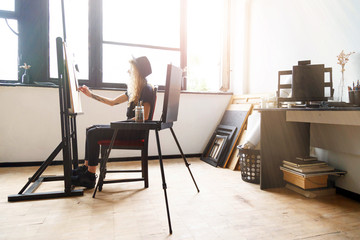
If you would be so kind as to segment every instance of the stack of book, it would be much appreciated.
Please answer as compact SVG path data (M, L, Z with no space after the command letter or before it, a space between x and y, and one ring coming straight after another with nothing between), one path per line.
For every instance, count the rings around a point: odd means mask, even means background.
M330 166L325 162L324 161L320 161L315 157L298 157L294 160L283 160L283 167L286 168L302 173L308 173L325 172L334 171L334 168Z
M313 189L326 188L328 185L328 175L332 174L337 175L335 174L341 173L323 161L319 161L316 157L298 157L293 160L283 160L283 164L280 168L283 172L283 179L290 184L295 185L303 189Z

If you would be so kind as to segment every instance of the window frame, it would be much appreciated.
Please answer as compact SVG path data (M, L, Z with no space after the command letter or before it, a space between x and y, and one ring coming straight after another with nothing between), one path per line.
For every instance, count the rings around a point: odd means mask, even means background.
M5 18L10 19L17 19L17 16L15 11L10 11L0 10L0 18L4 18L5 20Z
M25 62L32 65L30 76L32 81L40 82L50 82L58 84L58 78L50 78L49 25L49 0L15 0L15 11L10 11L0 10L0 18L16 19L18 23L19 40L18 51L19 66ZM103 0L89 0L88 18L89 26L89 56L88 60L89 66L89 80L79 79L79 84L85 84L95 89L117 89L121 90L126 89L126 83L104 83L102 77L102 62L103 58L102 53L103 44L114 44L133 47L142 47L163 50L172 50L179 51L180 55L180 67L186 70L187 64L187 5L187 0L179 0L180 16L180 24L179 28L180 34L180 44L179 48L173 48L132 43L110 42L103 41L102 30L102 26L103 22L102 17L102 9ZM18 72L18 81L0 79L0 83L19 84L19 79L21 79L21 71ZM187 90L187 73L185 70L181 88L183 90ZM222 78L226 77L228 82L231 77L223 72ZM230 67L228 62L225 71L229 71ZM159 90L164 89L164 86L159 86ZM40 62L42 64L31 64ZM42 65L37 68L36 65ZM29 85L35 85L33 82Z
M30 63L35 62L42 62L41 67L36 69L32 63L31 80L38 82L49 82L58 83L58 78L50 78L49 59L49 2L42 0L15 0L15 11L8 11L0 10L0 18L16 19L18 21L19 35L19 44L18 52L19 64L26 62ZM126 89L126 83L104 83L102 77L102 46L104 43L102 33L102 0L89 0L89 67L89 80L79 79L79 84L86 84L90 87L95 88L115 88ZM180 46L178 50L180 51L180 58L181 68L186 68L186 6L187 0L180 0ZM120 45L138 47L146 47L164 50L169 50L169 47L154 46L128 43L113 43ZM0 80L0 83L14 83L14 81ZM181 88L186 89L186 77ZM18 79L21 79L21 72L19 71ZM38 15L39 11L43 12L40 17ZM35 51L41 52L40 57ZM32 17L36 12L37 18ZM160 91L164 86L159 86ZM31 44L27 41L31 38ZM33 36L36 36L36 42Z
M34 80L37 82L44 82L49 81L49 49L48 36L49 32L48 29L49 24L48 19L49 14L48 11L48 1L38 0L26 1L28 0L15 0L15 11L0 11L0 18L16 19L18 22L18 64L19 66L26 62L32 66L29 72L31 82L30 85L32 85ZM0 83L19 84L19 80L21 79L22 72L18 70L18 81L10 80L0 80ZM34 63L42 63L40 64L32 64ZM22 85L28 85L27 83Z
M180 24L179 28L180 34L180 44L179 48L172 48L160 46L148 45L132 43L105 41L103 39L102 30L103 21L102 17L103 11L102 4L103 0L89 0L89 44L90 42L89 51L89 79L87 82L89 86L99 88L126 88L126 83L104 83L102 77L102 60L103 44L120 45L120 46L137 47L165 50L174 50L180 52L180 67L184 70L187 64L186 23L187 18L186 13L187 0L180 0ZM186 77L183 77L182 90L186 90ZM159 90L164 89L164 85L160 85ZM81 83L85 83L85 81L78 80Z

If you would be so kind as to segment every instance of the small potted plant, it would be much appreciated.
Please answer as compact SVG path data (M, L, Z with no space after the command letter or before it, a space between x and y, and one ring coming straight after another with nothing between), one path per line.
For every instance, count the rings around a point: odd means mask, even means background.
M346 64L349 60L350 55L354 54L355 52L344 53L344 50L342 50L340 54L337 57L338 61L337 64L341 65L341 71L342 75L340 80L338 90L339 97L339 102L341 102L343 101L344 83L345 82L344 78L345 66Z
M19 67L24 69L24 72L21 79L21 83L25 84L29 84L30 82L30 78L28 72L29 68L30 70L31 65L27 65L27 63L23 63L25 64Z

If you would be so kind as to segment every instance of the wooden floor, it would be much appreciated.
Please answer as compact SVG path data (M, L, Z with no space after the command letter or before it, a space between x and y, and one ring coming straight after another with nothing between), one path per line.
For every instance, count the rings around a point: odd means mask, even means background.
M32 174L36 171L36 167L0 168L0 239L114 239L135 240L181 239L185 240L198 239L204 240L263 239L360 239L360 203L340 195L312 199L306 198L285 188L262 191L258 185L241 181L240 172L213 167L196 158L190 158L191 168L200 189L200 194L196 190L182 159L173 159L164 161L173 231L173 235L169 235L164 198L158 161L151 161L149 166L150 186L147 190L143 188L143 183L121 183L105 185L103 191L97 194L95 199L92 198L92 190L86 190L84 196L58 199L15 202L7 202L7 196L18 192ZM48 182L42 184L37 192L62 190L63 182ZM61 166L52 166L45 171L46 175L61 174ZM110 163L110 168L121 165L125 168L130 168L138 163Z

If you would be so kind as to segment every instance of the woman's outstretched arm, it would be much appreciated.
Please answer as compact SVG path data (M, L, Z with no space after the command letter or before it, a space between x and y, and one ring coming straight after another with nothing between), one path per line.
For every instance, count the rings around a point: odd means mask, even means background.
M111 106L117 105L127 101L128 100L128 96L126 94L122 94L117 97L112 99L98 95L94 93L85 85L84 85L80 87L79 86L79 91L83 92L86 96L90 97L98 101Z

